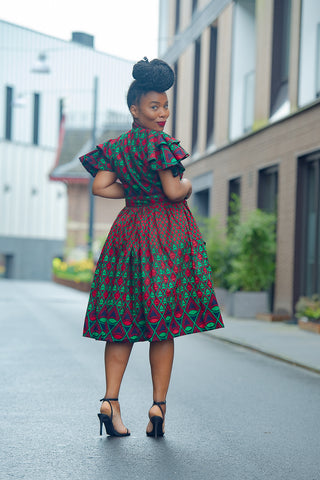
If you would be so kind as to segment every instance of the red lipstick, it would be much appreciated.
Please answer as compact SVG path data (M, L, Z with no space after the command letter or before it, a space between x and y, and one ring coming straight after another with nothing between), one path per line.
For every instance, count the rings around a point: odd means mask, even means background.
M160 127L164 127L166 123L167 122L157 122Z

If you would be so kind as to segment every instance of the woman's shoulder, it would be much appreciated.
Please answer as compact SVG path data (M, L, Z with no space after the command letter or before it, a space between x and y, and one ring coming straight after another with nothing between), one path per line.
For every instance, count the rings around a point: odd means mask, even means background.
M117 151L120 146L127 143L128 139L132 137L132 130L123 133L119 136L118 137L109 139L102 143L97 145L97 148L105 154L106 153L113 153Z

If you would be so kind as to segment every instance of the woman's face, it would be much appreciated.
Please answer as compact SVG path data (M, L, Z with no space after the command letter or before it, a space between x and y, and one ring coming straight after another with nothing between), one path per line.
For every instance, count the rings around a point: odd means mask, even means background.
M134 118L137 123L141 126L145 128L154 130L159 131L163 131L166 121L169 117L168 100L166 93L159 93L154 91L150 91L142 96L140 100L139 105L133 105L130 107L130 111Z

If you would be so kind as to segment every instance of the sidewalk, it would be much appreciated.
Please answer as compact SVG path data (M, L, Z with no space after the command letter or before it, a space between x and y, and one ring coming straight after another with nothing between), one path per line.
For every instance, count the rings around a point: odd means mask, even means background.
M211 332L216 339L245 347L274 358L302 367L320 374L320 335L301 330L297 325L283 322L270 322L261 320L245 319L237 319L229 317L224 317L225 328Z

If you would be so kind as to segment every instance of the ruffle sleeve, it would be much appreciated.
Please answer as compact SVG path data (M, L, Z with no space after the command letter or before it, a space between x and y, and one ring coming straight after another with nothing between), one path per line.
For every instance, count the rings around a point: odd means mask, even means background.
M82 164L87 171L94 177L95 177L99 170L114 171L113 167L112 162L111 150L108 144L110 142L106 142L106 143L98 145L96 149L80 157L79 159Z
M167 134L161 133L150 138L150 149L148 153L148 160L150 163L151 169L156 170L164 170L170 168L172 171L173 176L182 176L185 169L181 162L184 159L190 155L180 146L179 141Z

